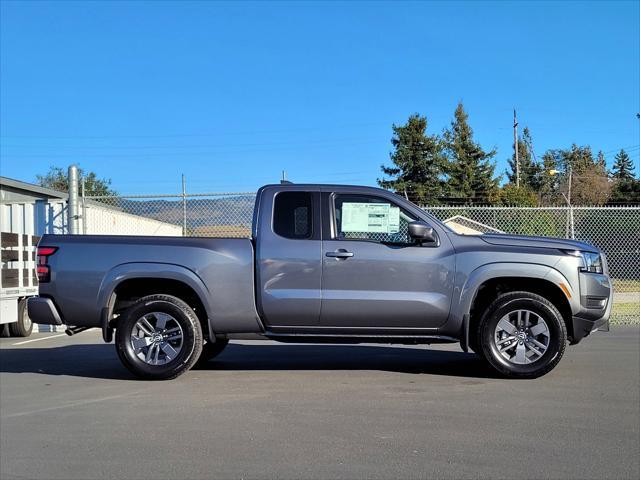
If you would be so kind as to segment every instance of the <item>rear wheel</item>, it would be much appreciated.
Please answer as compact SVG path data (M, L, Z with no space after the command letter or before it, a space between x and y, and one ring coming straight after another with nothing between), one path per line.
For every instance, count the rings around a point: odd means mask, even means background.
M199 357L202 351L203 337L200 322L192 309L183 301L176 297L165 295L150 295L139 300L123 313L116 330L116 347L119 358L127 369L140 378L154 380L172 379L190 369Z
M492 367L505 376L519 378L534 378L544 375L554 368L560 360L565 350L567 333L564 321L560 313L552 303L539 295L528 292L511 292L499 296L489 307L481 320L478 335L478 340L483 356Z
M30 336L33 330L33 324L28 314L27 307L27 303L26 299L21 299L18 305L18 321L13 323L9 324L9 329L12 336L17 337L26 337Z

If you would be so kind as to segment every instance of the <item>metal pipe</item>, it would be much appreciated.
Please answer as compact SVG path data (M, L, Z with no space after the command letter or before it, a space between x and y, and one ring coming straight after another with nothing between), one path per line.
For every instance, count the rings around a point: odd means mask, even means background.
M72 336L92 328L93 327L85 327L71 326L73 327L68 327L65 331L65 332L68 336Z
M70 234L79 234L78 221L78 169L76 165L70 165L68 171L68 228Z

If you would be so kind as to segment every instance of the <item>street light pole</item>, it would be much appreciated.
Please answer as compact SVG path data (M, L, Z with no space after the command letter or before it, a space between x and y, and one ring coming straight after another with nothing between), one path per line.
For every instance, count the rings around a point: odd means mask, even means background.
M566 174L568 175L568 190L567 194L562 192L562 195L567 203L568 209L568 214L569 218L567 224L567 229L566 236L570 236L571 239L575 239L575 229L573 208L571 203L572 183L572 168L570 162L567 166ZM563 172L553 169L548 171L550 175L556 175Z
M569 205L570 221L570 225L571 239L575 239L574 217L573 208L571 202L572 177L572 167L570 163L567 165L569 178L568 179L568 198L567 200Z

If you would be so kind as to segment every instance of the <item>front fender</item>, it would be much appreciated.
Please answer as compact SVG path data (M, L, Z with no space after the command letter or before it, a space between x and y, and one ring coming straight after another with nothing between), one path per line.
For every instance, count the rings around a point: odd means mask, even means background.
M531 278L550 281L556 285L563 283L571 295L569 301L572 311L578 311L580 307L577 303L579 296L578 292L575 292L567 278L561 272L550 266L546 265L516 262L502 262L482 265L470 273L462 287L458 302L453 302L449 325L451 331L460 332L464 335L464 318L470 314L471 306L481 285L489 280L504 277L510 277Z

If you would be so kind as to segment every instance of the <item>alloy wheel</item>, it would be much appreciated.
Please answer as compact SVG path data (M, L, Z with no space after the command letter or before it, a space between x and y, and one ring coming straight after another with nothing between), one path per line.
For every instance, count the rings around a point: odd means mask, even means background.
M520 309L509 312L500 319L496 326L494 334L495 346L502 357L509 362L520 365L534 363L542 357L549 347L550 341L550 331L546 322L541 316L530 310Z
M131 342L135 355L141 360L150 365L164 365L170 362L176 358L182 348L183 342L183 329L177 320L172 316L163 312L151 312L140 317L134 325L131 334Z

